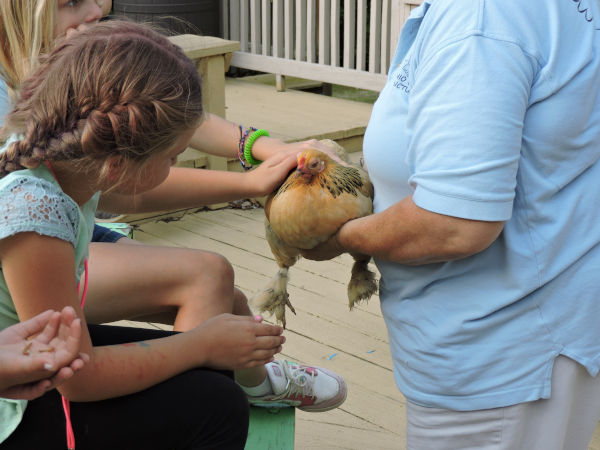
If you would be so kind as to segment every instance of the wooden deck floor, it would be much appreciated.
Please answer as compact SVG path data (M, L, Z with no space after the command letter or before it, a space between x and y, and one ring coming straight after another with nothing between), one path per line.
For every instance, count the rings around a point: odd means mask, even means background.
M330 412L309 414L298 411L296 418L296 450L344 449L367 450L404 449L405 401L394 384L387 334L380 311L378 298L373 297L370 302L350 312L347 307L346 286L350 273L351 258L345 255L332 261L322 262L299 261L290 271L290 298L296 309L297 315L288 314L287 340L282 357L328 368L342 374L347 382L349 391L347 400L340 408ZM217 252L225 256L234 265L237 286L250 296L264 285L275 273L277 268L264 237L262 209L226 209L189 213L176 220L144 223L137 228L135 236L138 241L150 244L195 248ZM592 443L591 450L600 450L600 427Z
M326 138L335 140L350 152L362 150L362 138L372 110L371 104L303 92L291 89L284 92L277 92L274 87L242 79L227 79L225 88L226 98L226 116L228 120L269 130L272 136L287 142L304 140L313 138L318 139Z
M290 298L298 314L288 314L287 340L282 357L329 368L343 375L349 387L348 399L340 408L329 412L312 414L299 411L296 416L296 450L323 450L327 449L370 450L405 449L405 402L394 383L387 334L376 297L351 312L347 308L346 284L350 276L351 258L346 255L331 261L315 263L301 259L290 271ZM277 92L272 87L228 79L226 85L227 118L235 122L266 128L275 136L287 141L326 137L337 140L350 151L361 150L362 136L370 115L371 105L295 91ZM177 220L148 222L137 226L136 239L144 243L202 249L221 253L234 265L236 276L236 285L250 296L264 285L276 272L277 268L264 237L262 209L221 209L187 214ZM590 450L600 450L600 427L596 431ZM162 325L140 324L149 327Z
M332 261L316 263L301 259L290 271L290 298L297 311L297 316L289 313L283 357L328 368L344 375L350 393L342 407L333 411L315 414L297 412L296 449L397 449L403 439L403 421L404 401L394 384L386 331L380 312L377 298L351 312L347 307L346 285L350 275L351 257L341 257ZM249 296L264 286L278 270L264 237L263 209L223 209L187 214L177 221L144 223L135 232L136 240L149 244L168 245L204 249L222 254L234 265L236 276L236 285Z

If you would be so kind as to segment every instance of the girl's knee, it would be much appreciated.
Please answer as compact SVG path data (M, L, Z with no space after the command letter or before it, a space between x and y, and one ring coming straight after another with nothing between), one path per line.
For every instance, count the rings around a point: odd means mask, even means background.
M194 259L190 266L197 277L199 271L202 278L208 278L216 280L221 280L229 284L233 285L234 275L234 270L230 262L223 256L219 254L206 252L197 253L191 257Z

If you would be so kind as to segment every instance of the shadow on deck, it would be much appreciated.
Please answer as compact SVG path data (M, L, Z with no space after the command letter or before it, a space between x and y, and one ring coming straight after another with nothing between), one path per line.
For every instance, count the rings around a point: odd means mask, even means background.
M339 409L322 413L297 412L295 448L301 450L322 450L329 449L374 450L403 449L405 438L405 401L395 385L386 329L379 308L379 300L375 295L369 302L349 311L347 303L346 284L349 279L352 260L347 254L333 260L317 263L301 259L290 271L289 297L298 314L287 314L288 327L282 357L330 369L342 375L348 384L348 398ZM262 208L245 210L227 208L217 210L189 213L176 220L149 222L137 226L135 237L138 241L148 244L193 248L216 252L226 257L234 267L237 287L250 296L265 285L278 269L264 237ZM600 450L600 426L589 449ZM169 329L163 325L121 322L121 324Z

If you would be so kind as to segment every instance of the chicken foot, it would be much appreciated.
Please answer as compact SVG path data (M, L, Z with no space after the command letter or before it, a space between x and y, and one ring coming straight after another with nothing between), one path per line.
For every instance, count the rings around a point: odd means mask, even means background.
M348 290L349 308L352 309L356 303L362 300L367 300L378 291L378 286L375 273L369 270L368 265L370 258L366 258L363 256L354 256L355 260L352 268L350 281L348 285Z
M286 328L285 307L289 307L293 314L297 314L289 299L289 295L287 291L288 273L289 268L285 267L280 269L272 280L250 300L251 306L261 313L266 311L275 316L276 320L282 324L283 328Z

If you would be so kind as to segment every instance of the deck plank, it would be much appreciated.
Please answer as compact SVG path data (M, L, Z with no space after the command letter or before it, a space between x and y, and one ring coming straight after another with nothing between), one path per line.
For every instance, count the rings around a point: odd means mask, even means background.
M327 138L342 142L348 151L361 150L362 138L372 110L371 104L292 90L277 92L273 87L243 79L227 78L225 88L226 118L232 122L268 129L272 136L287 141L296 141L314 138L318 139ZM348 139L359 138L357 142L359 148L353 148Z
M346 402L336 410L317 414L298 411L296 417L296 450L350 449L403 449L405 437L405 400L395 386L387 334L376 295L368 303L349 311L347 306L346 285L352 260L347 256L317 263L300 260L290 271L289 293L298 315L287 314L288 327L285 333L287 338L282 357L329 368L343 375L348 385L349 392ZM139 242L155 245L166 245L202 249L222 254L232 263L236 275L235 284L250 297L257 291L275 274L277 267L264 237L264 212L260 209L227 209L191 213L172 221L149 222L139 225L134 234ZM599 426L590 445L590 450L600 450L600 430ZM145 326L166 329L171 327L155 324L141 324ZM122 321L117 324L130 325L138 322Z

